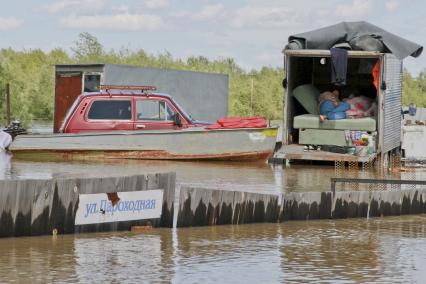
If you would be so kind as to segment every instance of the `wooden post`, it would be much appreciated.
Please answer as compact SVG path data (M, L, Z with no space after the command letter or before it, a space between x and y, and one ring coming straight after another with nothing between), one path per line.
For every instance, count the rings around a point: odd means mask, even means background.
M10 87L9 83L6 83L6 89L5 87L6 95L6 120L7 124L6 125L7 127L10 126L11 120L11 115L10 110L11 112L10 103Z
M254 82L254 74L251 74L251 86L250 101L250 116L253 116L253 98Z

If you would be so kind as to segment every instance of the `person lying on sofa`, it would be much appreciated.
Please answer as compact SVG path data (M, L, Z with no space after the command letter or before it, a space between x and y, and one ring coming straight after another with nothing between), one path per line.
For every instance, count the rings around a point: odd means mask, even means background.
M339 101L339 91L336 89L332 91L327 91L320 94L319 99L319 110L320 114L319 117L321 123L327 119L332 120L346 119L346 111L350 109L350 104L346 102Z
M368 97L364 96L356 96L352 94L349 98L342 100L345 102L349 104L351 108L346 111L346 117L349 118L356 118L369 117L374 116L377 105L374 101L374 100Z

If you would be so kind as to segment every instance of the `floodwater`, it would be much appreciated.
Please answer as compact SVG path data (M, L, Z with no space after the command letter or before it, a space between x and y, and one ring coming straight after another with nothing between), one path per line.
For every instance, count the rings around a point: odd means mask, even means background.
M300 222L296 221L279 224L262 224L174 229L154 229L142 234L134 234L129 232L73 235L0 239L0 282L39 283L57 282L66 283L211 283L293 283L298 282L367 283L423 283L426 278L426 215L369 219L329 220Z
M426 278L426 215L363 219L304 221L292 221L279 224L260 224L173 229L154 229L141 234L126 232L15 238L0 239L0 282L33 283L59 282L64 283L84 282L133 283L296 283L304 282L361 283L423 283ZM288 167L269 165L265 163L231 163L113 160L97 162L43 161L17 160L5 153L0 153L0 179L40 179L128 175L176 171L178 186L186 185L233 190L269 193L279 193L295 191L326 191L330 189L330 178L336 176L334 166L320 166L292 165ZM426 179L426 171L420 169L414 172L403 172L379 177L409 179ZM378 177L376 172L344 172L348 177Z
M0 282L54 282L73 283L77 282L140 283L231 283L331 282L335 283L394 282L423 283L426 276L426 215L362 219L309 221L304 222L294 221L278 224L259 224L176 229L154 229L140 235L128 232L16 238L0 239ZM47 162L15 160L4 153L0 160L0 179L37 179L124 175L176 171L178 185L188 185L235 190L270 193L279 193L291 191L324 191L330 189L330 178L336 175L334 166L319 166L293 165L289 167L273 166L263 163L224 163L112 160L99 163L54 161ZM425 179L425 171L395 174L401 178L412 178ZM367 172L364 176L373 176L376 174Z
M204 162L174 161L155 161L112 159L95 162L85 161L41 161L17 160L8 154L0 151L0 179L45 179L58 178L118 176L165 172L176 172L178 186L182 185L240 191L270 193L322 191L330 191L330 178L337 176L333 165L292 165L288 167L280 165L272 165L262 162ZM426 168L420 168L415 171L392 173L380 176L374 171L346 171L340 172L339 176L344 177L374 178L411 179L426 180Z
M161 161L123 160L115 159L99 161L64 161L57 159L47 161L35 160L16 160L10 155L0 151L0 179L44 179L59 178L116 176L166 172L176 172L178 186L183 185L239 191L270 193L280 193L298 191L330 191L330 178L337 176L333 165L310 166L306 165L293 165L287 167L280 165L271 165L261 162L215 162ZM394 173L379 175L373 171L343 172L339 173L339 177L380 178L407 179L426 179L426 167L413 172ZM30 125L30 131L34 133L50 133L53 125L52 121L33 121Z

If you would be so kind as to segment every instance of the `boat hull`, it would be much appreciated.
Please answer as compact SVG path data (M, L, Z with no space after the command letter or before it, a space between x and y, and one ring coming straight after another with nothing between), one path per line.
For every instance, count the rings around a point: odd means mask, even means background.
M35 135L24 135L16 137L10 148L15 157L22 158L43 158L47 157L65 159L108 159L112 158L170 160L265 160L272 155L276 140L277 128L253 128L206 130L202 128L190 128L185 130L159 131L127 131L95 133L67 134Z

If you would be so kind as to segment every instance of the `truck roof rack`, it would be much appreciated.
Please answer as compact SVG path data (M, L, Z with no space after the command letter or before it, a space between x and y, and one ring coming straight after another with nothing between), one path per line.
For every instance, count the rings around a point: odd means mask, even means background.
M136 90L144 92L149 91L155 91L157 88L154 86L147 86L129 85L106 85L102 84L101 86L100 84L100 90L104 90L108 92L110 90Z
M150 91L155 91L157 87L153 86L147 86L127 85L109 85L101 84L100 87L100 91L104 90L109 94L110 98L112 95L110 91L113 90L121 90L119 91L128 90L135 90L143 92L141 93L149 94Z

